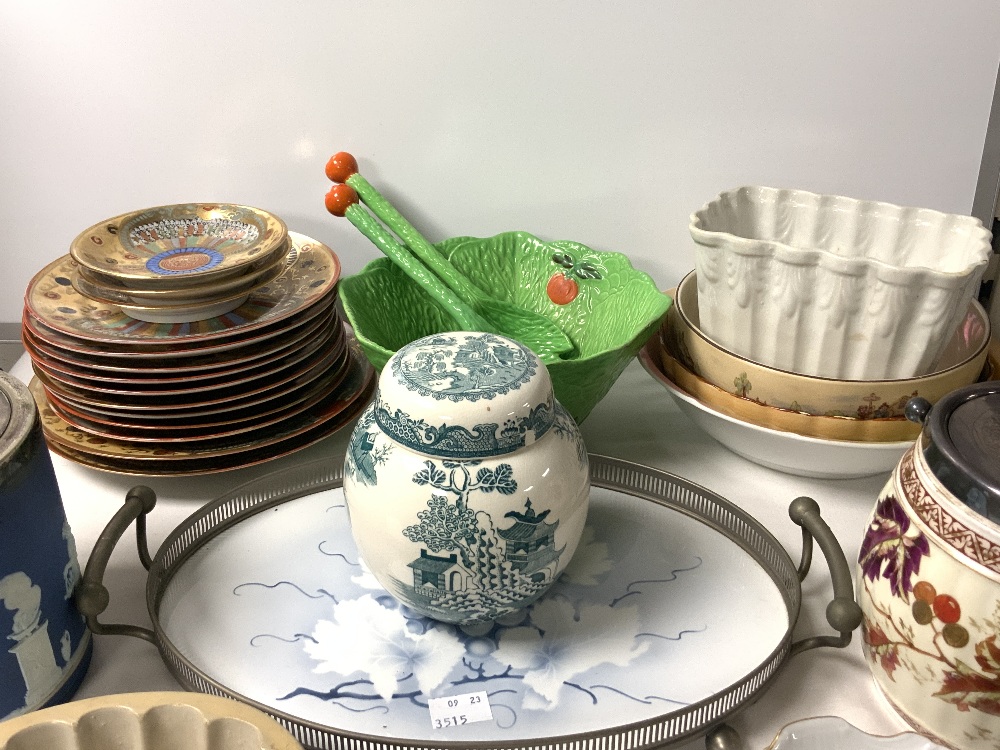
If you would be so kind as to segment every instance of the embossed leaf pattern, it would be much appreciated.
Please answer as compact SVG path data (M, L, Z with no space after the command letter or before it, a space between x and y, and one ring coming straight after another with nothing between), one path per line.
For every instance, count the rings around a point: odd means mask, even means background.
M568 681L600 664L613 664L624 667L643 654L649 647L648 641L639 641L639 616L637 607L622 606L618 608L589 604L578 606L563 597L539 601L531 613L531 627L518 627L503 631L500 636L495 658L525 671L523 683L534 692L525 697L525 707L551 711L558 705L561 692Z
M549 366L556 397L578 422L582 422L596 403L605 395L627 364L658 327L670 304L670 298L659 291L650 277L632 267L627 257L621 253L597 252L577 243L562 242L546 243L527 233L509 232L489 238L454 238L438 245L439 249L478 286L492 295L505 298L556 320L578 348L573 362L558 362ZM603 278L579 280L579 294L570 304L556 305L547 296L546 285L554 267L551 259L553 246L570 251L578 262L588 262L601 270ZM586 359L586 366L576 363Z
M910 521L895 495L887 494L878 504L860 550L859 563L866 577L873 581L884 577L889 583L893 594L908 602L912 591L912 576L919 572L922 557L929 553L929 543L925 536L915 527L911 529Z
M563 243L574 247L574 258L602 270L603 279L579 279L580 292L570 304L555 306L546 294L546 284L554 269L551 246L524 232L508 232L489 238L458 237L436 245L477 287L490 294L543 314L558 323L577 347L573 357L548 365L556 397L578 423L583 421L658 327L670 304L670 297L660 292L651 276L632 267L625 254L595 251L577 243ZM382 369L393 352L415 339L451 330L455 323L425 291L412 281L387 258L377 258L359 273L340 280L340 296L357 338L373 366Z
M366 675L376 693L386 700L390 700L405 680L415 677L420 691L427 695L434 695L449 673L460 661L465 652L465 646L446 630L430 629L416 633L399 611L383 607L368 593L359 598L334 604L331 620L320 620L304 647L307 654L318 663L313 670L319 674L334 673L346 676L357 674ZM350 643L352 648L344 648L344 643Z
M424 290L410 280L387 258L378 258L366 265L361 273L342 278L340 282L340 298L351 321L356 335L373 365L381 371L393 352L414 340L430 335L450 331L454 326L450 317Z
M668 302L649 276L636 270L624 254L612 252L597 252L579 243L565 241L545 242L525 232L507 232L488 238L454 238L437 246L451 261L479 287L491 294L545 315L559 324L580 350L579 356L586 358L622 343L622 330L634 331L661 309L665 313ZM570 305L556 305L547 297L546 285L555 267L552 262L553 247L571 252L577 263L589 263L600 270L603 278L579 280L579 294Z

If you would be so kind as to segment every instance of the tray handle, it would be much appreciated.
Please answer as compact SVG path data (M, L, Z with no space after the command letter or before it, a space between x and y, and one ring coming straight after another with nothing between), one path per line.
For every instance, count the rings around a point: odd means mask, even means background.
M841 545L827 523L822 519L818 503L813 498L802 496L793 500L789 507L789 517L802 528L802 553L797 572L800 583L809 572L812 560L813 540L817 542L827 561L833 583L834 597L827 607L826 612L827 621L840 635L813 636L793 643L790 648L789 657L814 648L826 646L842 648L850 644L853 630L862 622L862 611L854 598L854 587L849 567ZM742 750L744 744L739 734L727 724L722 723L707 733L705 739L706 750Z
M75 596L76 605L85 617L88 628L96 635L127 635L140 638L156 644L156 637L152 630L138 626L117 624L103 624L98 621L98 616L105 611L110 601L110 593L102 582L112 551L128 527L135 521L138 556L147 572L153 562L148 550L146 531L146 514L153 510L156 500L155 492L147 486L136 486L128 491L123 505L110 520L99 536L86 566L80 585Z
M834 597L825 610L827 621L840 635L815 636L792 643L790 655L824 646L843 648L850 644L853 632L862 621L861 609L855 600L852 576L842 547L827 523L821 517L819 504L812 498L803 496L793 500L789 507L789 515L793 522L802 527L802 553L798 571L800 582L808 574L812 559L812 542L814 538L827 561L833 583Z

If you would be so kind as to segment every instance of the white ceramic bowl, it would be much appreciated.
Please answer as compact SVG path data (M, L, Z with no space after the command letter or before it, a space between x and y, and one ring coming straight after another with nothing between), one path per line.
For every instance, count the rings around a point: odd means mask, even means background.
M673 294L676 303L669 310L661 329L665 349L691 371L718 388L762 404L817 415L849 417L862 420L903 416L906 403L912 396L919 395L934 403L951 391L974 382L981 376L990 353L990 321L986 312L978 302L972 301L960 326L952 335L941 359L931 373L913 378L876 381L869 380L853 381L816 377L773 368L726 350L706 335L700 326L699 305L696 273L692 272L683 279Z
M753 186L726 191L691 215L690 231L695 243L701 328L723 347L768 366L809 375L850 380L880 380L906 378L926 373L936 363L974 297L990 253L990 233L973 217L802 191Z
M30 713L0 723L0 750L303 750L295 738L274 720L256 708L225 698L210 695L178 692L144 692L105 696L72 702Z
M673 383L663 372L657 354L651 352L648 344L639 354L640 362L647 371L666 388L682 412L699 427L731 451L757 464L783 472L800 476L820 478L853 478L890 473L906 449L913 445L912 441L873 443L833 440L803 436L793 433L758 426L721 413L704 404Z

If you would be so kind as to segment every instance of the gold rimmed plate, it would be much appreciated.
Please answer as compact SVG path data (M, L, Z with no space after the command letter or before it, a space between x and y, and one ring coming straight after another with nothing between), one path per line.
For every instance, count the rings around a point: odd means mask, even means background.
M49 443L50 450L54 453L84 466L109 473L157 477L194 476L220 473L253 466L291 454L329 437L350 424L364 409L374 392L375 381L373 377L366 391L352 401L348 402L343 411L329 420L299 434L268 446L225 457L194 458L181 462L152 459L141 463L124 459L91 454L65 445Z
M286 334L247 343L244 347L209 356L202 361L194 358L172 359L125 359L121 360L84 358L46 346L27 334L22 337L22 342L33 363L65 376L99 381L103 383L135 386L148 385L166 385L234 375L245 370L277 362L283 357L292 355L328 328L344 328L334 306L320 316L288 330Z
M339 387L347 373L350 354L346 350L340 361L312 382L276 397L240 406L229 405L200 414L180 413L149 413L136 415L107 412L61 401L55 394L45 391L50 405L55 407L68 424L86 430L86 424L102 425L99 431L106 432L111 430L139 435L156 432L188 429L199 430L215 428L220 432L251 420L268 417L284 412L319 393L327 393Z
M51 382L71 393L78 390L82 393L114 397L120 396L128 398L134 396L158 398L195 394L223 388L237 388L290 369L309 360L324 349L342 344L345 334L342 326L331 326L325 328L317 335L303 341L275 362L267 362L205 377L174 379L165 383L145 380L131 380L123 382L113 382L106 379L70 374L48 366L45 362L38 360L33 361L33 367L36 373L42 372L44 382Z
M210 390L168 395L144 393L125 395L101 393L94 390L65 385L52 380L43 371L35 370L35 376L45 387L62 401L104 411L112 414L119 413L141 414L149 412L186 413L203 413L228 404L246 405L255 401L269 399L303 386L312 381L343 358L346 342L342 339L333 345L327 345L317 355L286 369L280 369L241 387L217 387Z
M342 386L320 401L314 408L299 413L279 423L203 446L187 443L184 447L144 446L97 436L70 426L50 408L43 388L37 380L32 381L31 390L38 404L45 435L54 451L88 466L111 471L160 475L182 475L215 472L252 465L304 447L335 432L360 413L374 392L375 372L365 358L352 345L350 367Z
M71 284L76 262L71 256L64 256L44 268L30 282L25 298L26 311L46 328L65 335L70 341L89 342L95 347L119 346L125 350L146 351L152 346L176 348L185 345L203 345L252 332L281 322L317 303L335 288L340 276L340 263L335 253L325 245L301 234L291 233L294 258L274 281L254 291L243 305L224 315L200 321L170 324L139 321L127 315L117 306L91 300L78 292Z
M107 219L83 231L71 244L70 255L81 265L93 271L119 280L123 286L134 288L162 288L204 283L208 278L227 278L265 267L281 251L288 232L284 222L272 213L252 207L227 203L189 203L158 206Z
M329 373L303 389L293 397L275 401L281 405L263 412L257 409L247 409L244 418L230 420L223 424L211 424L203 426L165 426L161 423L135 426L92 420L64 410L58 401L49 396L48 407L67 423L95 436L135 443L157 445L176 443L187 444L199 440L218 440L230 438L240 434L274 425L312 409L338 389L349 368L344 367L337 371Z
M284 346L293 337L313 328L333 310L335 295L331 293L306 310L280 323L221 341L196 342L194 346L159 344L135 348L75 341L46 327L25 311L22 320L22 338L44 355L72 367L83 366L103 371L116 372L172 373L225 367L264 355Z

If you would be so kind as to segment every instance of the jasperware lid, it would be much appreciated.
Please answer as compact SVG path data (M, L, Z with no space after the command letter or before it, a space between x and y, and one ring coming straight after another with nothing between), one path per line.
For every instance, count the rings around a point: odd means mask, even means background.
M510 453L541 438L552 426L554 419L554 399L550 376L544 365L532 351L517 341L490 333L452 332L422 338L402 347L390 358L381 374L374 412L376 422L389 437L418 452L448 458L482 458Z
M907 406L907 417L923 423L920 448L932 473L955 497L974 510L1000 524L1000 381L989 381L964 387L948 394L931 407L925 399L911 399Z
M0 372L0 466L6 465L24 442L35 423L35 405L28 389L22 382L4 372Z

